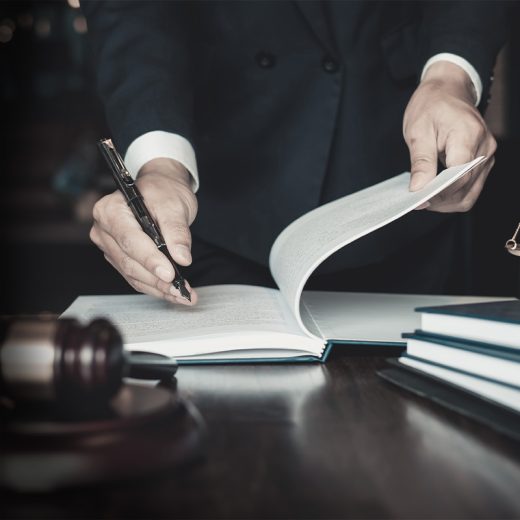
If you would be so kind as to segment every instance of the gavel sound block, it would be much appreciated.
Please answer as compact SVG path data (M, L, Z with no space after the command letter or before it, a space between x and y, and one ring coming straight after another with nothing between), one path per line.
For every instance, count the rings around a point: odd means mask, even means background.
M151 473L183 466L200 455L203 432L202 421L194 408L178 396L171 375L175 368L170 361L143 360L131 361L123 350L121 336L107 320L95 320L85 327L74 320L28 320L3 324L0 333L0 386L2 397L0 403L0 486L18 491L41 492L147 476ZM138 383L122 383L124 375L158 379L168 376L160 386Z

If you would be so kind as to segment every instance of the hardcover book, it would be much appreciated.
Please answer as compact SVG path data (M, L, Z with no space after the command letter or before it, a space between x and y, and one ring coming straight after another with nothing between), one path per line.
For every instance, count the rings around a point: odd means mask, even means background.
M468 304L427 307L420 307L416 310L422 313L420 329L425 333L435 334L514 348L520 349L520 300L509 300Z
M421 313L421 329L412 334L402 334L407 341L406 353L399 358L398 364L401 368L413 371L486 401L491 404L499 405L515 413L520 413L520 301L512 299L476 303L431 307L420 307L416 310ZM394 370L388 377L398 384L401 378ZM443 403L449 402L448 394L444 392Z

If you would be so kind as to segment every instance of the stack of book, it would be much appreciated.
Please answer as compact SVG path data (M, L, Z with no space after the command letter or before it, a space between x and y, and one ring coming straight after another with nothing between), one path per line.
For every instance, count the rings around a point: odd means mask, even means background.
M421 307L415 310L421 313L421 328L413 333L402 334L407 340L407 350L398 360L397 369L380 375L391 381L461 412L478 418L479 413L474 403L480 400L489 411L491 405L514 415L520 414L520 300L510 300L479 303L430 307ZM454 399L448 396L450 389L459 395ZM469 403L473 410L468 412ZM467 396L461 398L461 393Z

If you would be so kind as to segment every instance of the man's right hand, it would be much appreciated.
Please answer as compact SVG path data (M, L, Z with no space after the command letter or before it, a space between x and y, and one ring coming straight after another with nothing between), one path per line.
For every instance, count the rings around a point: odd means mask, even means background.
M142 230L120 192L117 191L100 199L94 207L93 213L94 221L89 237L103 252L107 261L114 266L135 290L176 303L189 304L172 285L174 270L167 258L158 250L154 243ZM176 263L185 267L191 263L191 236L189 228L197 213L197 200L191 189L189 172L179 163L171 159L159 158L150 161L142 167L136 181L148 209L159 226L166 242L167 247ZM197 294L186 284L191 293L191 306L197 302Z

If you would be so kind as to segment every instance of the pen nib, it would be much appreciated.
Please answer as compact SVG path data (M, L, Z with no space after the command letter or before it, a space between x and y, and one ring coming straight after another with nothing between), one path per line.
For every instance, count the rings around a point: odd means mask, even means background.
M178 279L174 280L173 283L174 287L179 290L182 297L190 302L191 302L191 295L189 291L187 289L185 285L184 279L183 278L179 280Z

